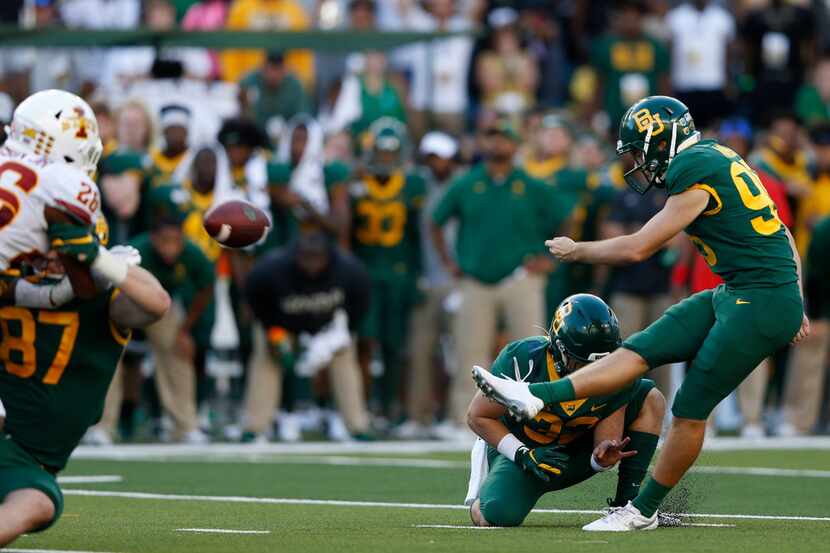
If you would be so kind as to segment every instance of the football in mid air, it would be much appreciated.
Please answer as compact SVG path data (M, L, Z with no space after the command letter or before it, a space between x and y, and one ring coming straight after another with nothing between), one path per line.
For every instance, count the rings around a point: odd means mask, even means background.
M211 237L224 247L231 248L243 248L256 243L263 239L270 230L271 224L267 215L259 208L245 201L239 200L227 200L212 207L204 214L203 221L204 228Z

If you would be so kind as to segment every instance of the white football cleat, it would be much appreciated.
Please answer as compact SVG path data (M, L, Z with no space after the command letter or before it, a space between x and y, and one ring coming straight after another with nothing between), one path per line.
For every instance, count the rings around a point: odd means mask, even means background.
M529 391L529 384L522 381L517 381L502 377L497 377L482 367L474 366L472 370L472 376L478 387L486 397L506 407L511 415L518 420L533 419L544 407L544 402Z
M606 516L586 525L582 529L586 531L609 532L623 532L639 530L655 530L658 526L658 517L656 511L652 517L644 517L637 508L629 501L624 507L612 508Z

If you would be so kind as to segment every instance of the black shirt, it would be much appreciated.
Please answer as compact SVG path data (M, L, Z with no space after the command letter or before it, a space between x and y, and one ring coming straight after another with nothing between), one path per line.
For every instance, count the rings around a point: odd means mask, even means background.
M270 253L257 262L248 277L246 284L246 297L256 317L266 328L279 326L295 334L303 332L316 333L331 321L336 310L343 308L348 316L350 329L354 330L366 314L369 305L370 283L368 274L360 262L350 254L337 248L332 248L328 267L313 280L300 271L295 261L296 255L294 248Z
M664 257L666 250L662 249L644 261L614 268L611 278L611 291L643 296L653 296L668 293L672 267L666 263ZM608 220L620 224L626 234L635 232L664 207L666 196L660 191L654 190L645 196L628 189L618 194L610 209Z

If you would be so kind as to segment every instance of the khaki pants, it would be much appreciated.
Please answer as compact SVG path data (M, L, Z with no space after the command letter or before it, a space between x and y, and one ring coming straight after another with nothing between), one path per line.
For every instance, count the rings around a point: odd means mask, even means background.
M123 361L119 361L105 399L104 409L100 421L93 428L99 429L105 432L112 438L116 437L116 432L120 416L124 390L124 374Z
M458 285L462 298L461 306L453 322L453 330L458 356L458 366L456 376L453 380L450 395L449 419L460 426L465 424L467 409L476 389L470 374L473 365L488 367L492 361L492 352L497 330L496 326L500 312L505 315L507 336L510 341L542 333L544 326L544 297L545 277L537 274L521 273L508 277L494 285L486 285L471 278L462 278Z
M759 364L753 372L741 383L737 389L737 397L739 406L742 416L744 426L753 425L761 425L767 388L771 371L771 360L767 358Z
M428 290L424 301L413 309L410 327L412 329L409 347L411 367L407 389L407 414L409 419L425 425L431 424L434 420L436 407L433 396L433 365L434 355L439 345L443 304L450 291L449 287Z
M611 306L619 319L621 333L624 340L633 334L642 330L660 317L674 303L669 295L661 295L650 297L641 296L623 293L615 293L611 298ZM649 372L648 377L654 380L660 392L666 397L671 397L671 379L670 368L667 364L653 369Z
M186 433L198 429L196 398L196 373L193 361L180 356L176 349L176 338L184 318L184 313L179 306L173 305L163 318L145 329L146 336L155 360L155 379L161 405L173 420L175 425L174 440L181 440Z
M818 319L811 322L811 334L793 349L784 392L784 403L783 408L785 420L796 428L799 432L808 433L812 431L819 416L823 397L827 352L830 345L830 322Z
M261 325L257 324L254 328L254 350L247 382L244 412L245 430L257 433L265 433L269 427L274 411L280 405L282 386L282 367L272 357L268 351L265 333ZM353 433L362 433L369 430L369 416L365 401L362 378L358 364L354 343L335 356L328 370L331 391L334 397L335 403L349 431Z

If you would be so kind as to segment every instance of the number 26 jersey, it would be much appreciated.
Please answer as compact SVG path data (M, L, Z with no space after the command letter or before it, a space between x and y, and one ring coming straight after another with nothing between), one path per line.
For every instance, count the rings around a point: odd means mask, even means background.
M714 272L723 278L728 288L737 289L774 287L797 282L797 269L785 227L779 218L776 206L757 175L737 153L713 140L704 140L680 152L671 162L665 176L668 195L679 194L690 189L702 189L710 195L706 209L685 229L691 240Z
M70 215L83 224L93 224L100 209L100 198L98 188L84 172L72 166L62 163L50 163L41 158L23 155L5 148L0 148L0 271L9 269L24 259L45 255L50 250L45 212L45 207L53 207Z

